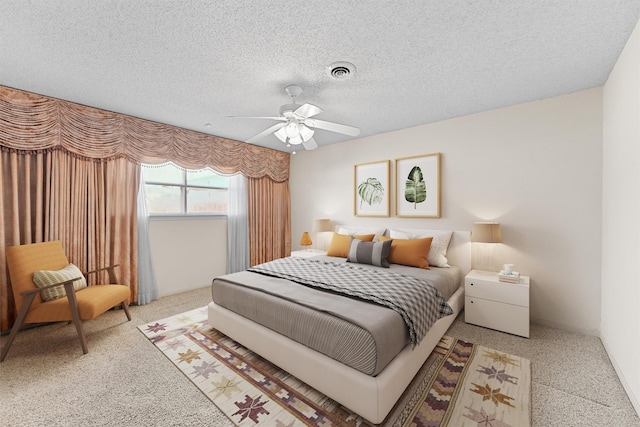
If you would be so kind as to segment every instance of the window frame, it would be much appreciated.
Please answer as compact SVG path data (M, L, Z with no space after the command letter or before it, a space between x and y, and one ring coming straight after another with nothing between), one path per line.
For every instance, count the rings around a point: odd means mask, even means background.
M150 219L175 219L198 218L206 219L207 218L228 218L228 204L226 213L207 212L205 213L191 212L186 211L188 202L187 191L190 188L194 188L212 190L225 190L228 196L229 188L227 187L187 184L187 174L191 171L197 171L208 170L219 176L229 178L225 175L222 175L210 168L206 168L189 170L169 162L158 165L142 164L142 168L150 168L171 165L180 171L181 175L181 183L170 183L150 180L146 180L143 172L143 185L153 185L167 187L174 187L180 189L180 206L181 212L163 213L152 212L148 211L148 215ZM147 203L146 196L145 190L145 203Z

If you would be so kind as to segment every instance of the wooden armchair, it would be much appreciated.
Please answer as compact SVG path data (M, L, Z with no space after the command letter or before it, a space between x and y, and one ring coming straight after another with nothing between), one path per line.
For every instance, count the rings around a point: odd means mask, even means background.
M82 349L85 355L88 351L86 340L81 321L95 318L114 306L121 305L130 322L131 318L128 307L130 291L127 286L111 284L88 286L74 292L74 283L79 277L42 287L37 287L33 280L34 272L39 270L58 271L70 265L60 241L47 242L7 247L6 252L7 263L16 307L18 314L7 341L0 356L0 362L4 360L17 333L24 323L69 321L75 324ZM42 296L43 292L63 285L67 295L50 301L45 301ZM88 274L107 269L111 283L117 282L113 266L87 273Z

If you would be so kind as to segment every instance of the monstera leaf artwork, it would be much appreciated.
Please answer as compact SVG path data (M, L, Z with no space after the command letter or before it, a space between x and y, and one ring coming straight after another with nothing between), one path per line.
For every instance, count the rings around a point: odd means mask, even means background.
M354 216L388 217L390 209L389 198L390 189L389 185L390 179L389 175L390 167L390 160L371 162L354 165L353 198Z
M378 204L382 203L384 196L384 188L378 179L373 177L369 177L364 181L359 184L357 190L360 197L360 207L364 202L371 206L374 204Z
M413 203L413 208L416 209L418 203L421 203L425 201L427 197L426 184L423 177L423 174L419 166L414 166L411 170L406 180L404 193L406 202Z

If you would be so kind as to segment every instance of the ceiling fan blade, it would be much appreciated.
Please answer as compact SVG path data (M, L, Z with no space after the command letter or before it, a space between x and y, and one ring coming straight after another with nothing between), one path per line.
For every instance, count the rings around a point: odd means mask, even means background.
M278 130L286 125L286 123L282 122L284 123L278 123L274 125L254 136L246 141L248 143L252 143L256 142L266 136Z
M227 118L232 118L251 119L268 119L281 121L285 121L288 120L284 117L278 116L266 116L262 117L254 116L250 117L244 116L227 116Z
M313 138L311 138L305 142L302 143L303 145L306 150L312 150L317 148L319 146Z
M293 113L297 116L304 118L308 118L318 114L324 111L324 110L319 107L316 106L308 103L306 103L296 109Z
M304 124L308 126L330 131L344 134L352 136L357 136L361 133L359 128L321 120L315 119L305 119Z

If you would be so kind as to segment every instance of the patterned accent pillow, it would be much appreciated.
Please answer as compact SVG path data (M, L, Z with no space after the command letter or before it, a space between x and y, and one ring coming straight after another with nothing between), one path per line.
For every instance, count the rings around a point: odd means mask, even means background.
M429 237L433 238L430 248L428 258L429 265L439 267L449 267L448 260L446 256L447 249L451 239L453 232L444 230L424 230L420 229L412 230L403 230L389 229L389 237L396 239L417 239Z
M356 239L351 239L350 247L347 258L347 262L366 264L387 268L389 268L389 263L388 259L390 254L392 241L391 240L383 242L367 242Z
M45 287L54 284L63 282L75 278L80 277L80 279L73 282L74 289L77 291L86 287L87 287L86 280L81 271L74 264L70 264L60 270L55 271L43 270L38 270L33 273L33 283L39 288ZM40 292L44 301L51 301L66 296L64 286L57 286Z

